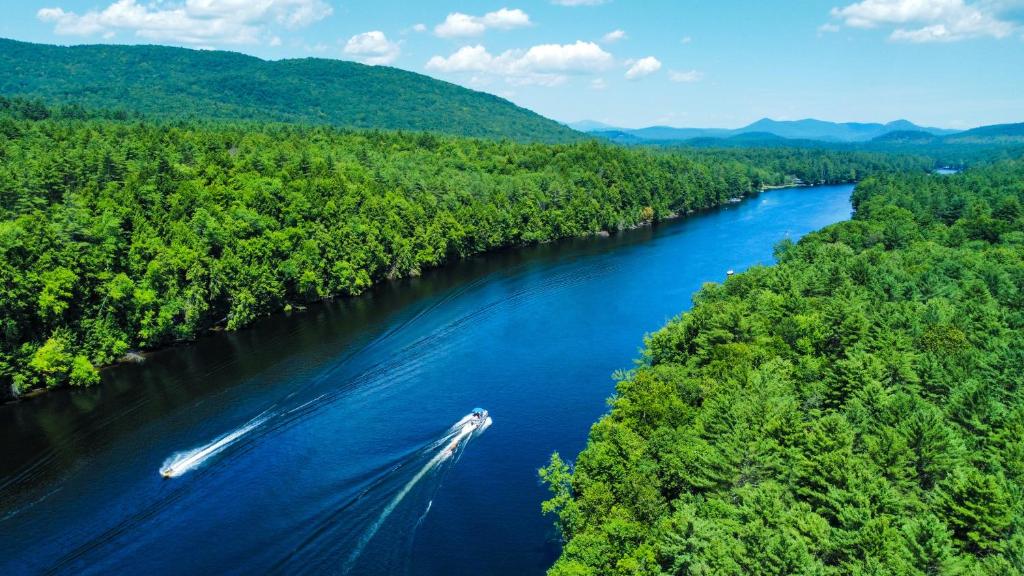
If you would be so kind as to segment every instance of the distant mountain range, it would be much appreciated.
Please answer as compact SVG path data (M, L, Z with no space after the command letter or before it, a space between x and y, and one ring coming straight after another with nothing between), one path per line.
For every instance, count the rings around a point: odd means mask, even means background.
M901 130L887 133L868 141L854 142L843 142L788 138L765 132L748 132L723 137L705 136L683 139L644 139L630 133L617 131L591 132L591 134L622 145L680 146L703 148L780 147L797 148L810 148L833 147L880 151L904 151L939 146L948 150L987 146L1010 147L1024 151L1024 123L985 126L947 135L938 135L922 131L910 130Z
M954 130L919 126L907 120L898 120L884 124L878 123L838 123L812 119L782 121L765 118L744 127L736 129L694 128L679 128L658 126L636 129L617 128L593 121L586 121L570 124L572 128L621 141L625 139L669 141L674 140L688 140L696 138L734 138L742 135L755 134L757 139L774 136L788 139L811 140L830 142L866 142L893 132L918 132L938 136L943 136L958 133Z
M187 118L314 123L347 127L438 132L466 136L548 142L578 141L583 135L559 123L496 96L399 69L330 59L314 58L268 61L234 52L188 49L147 45L98 45L63 47L0 39L0 95L38 98L53 104L76 103L92 109L120 109L158 118Z

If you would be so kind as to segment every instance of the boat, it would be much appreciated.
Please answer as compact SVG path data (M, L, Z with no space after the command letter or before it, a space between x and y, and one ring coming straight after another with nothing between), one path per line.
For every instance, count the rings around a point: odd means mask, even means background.
M726 271L727 275L728 276L732 276L735 274L734 270L730 269Z
M468 417L464 419L456 435L446 449L446 452L453 453L464 439L486 426L489 420L489 414L487 410L480 408L474 408Z

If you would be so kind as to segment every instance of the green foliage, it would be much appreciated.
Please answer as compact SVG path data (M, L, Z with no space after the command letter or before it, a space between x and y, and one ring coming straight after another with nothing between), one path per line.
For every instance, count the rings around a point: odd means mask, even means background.
M71 384L77 386L88 386L98 383L100 379L99 374L90 362L86 356L78 355L74 357L68 379Z
M130 350L190 339L215 326L237 329L292 303L359 294L380 280L418 274L425 268L495 248L619 230L719 204L757 191L759 181L784 175L734 160L626 149L590 142L567 145L521 144L423 134L343 131L334 128L124 121L74 108L51 109L31 101L0 98L0 116L12 136L0 140L0 382L14 383L17 392L67 381L83 385L97 380L86 362L97 367L113 362ZM851 155L834 161L854 165L866 160Z
M873 151L862 151L852 148L819 143L817 147L754 147L705 149L701 148L671 147L666 149L700 159L733 160L750 167L746 176L757 186L776 186L797 183L817 184L858 181L869 175L881 172L919 172L923 166L929 168L935 163L935 159L924 151L913 150L914 154L899 155Z
M73 271L63 267L59 267L40 273L41 287L38 303L40 315L47 318L59 318L70 305L70 300L73 295L73 289L78 277Z
M855 218L777 247L778 265L755 268L699 291L693 308L648 338L643 364L619 383L611 412L593 427L588 445L572 466L556 457L543 475L555 496L542 509L558 515L566 546L550 574L1024 574L1024 451L1021 441L1024 406L1024 221L1018 206L1024 198L1024 161L1013 161L953 176L880 175L863 180L854 190Z
M56 334L45 341L42 345L38 347L32 355L28 365L31 370L49 387L58 385L67 377L72 365L73 357L70 351L71 347L71 339L64 333Z
M503 99L401 69L328 59L302 59L267 61L238 53L153 46L98 45L63 47L0 39L0 95L39 98L49 103L75 103L63 107L63 116L85 117L84 108L114 110L120 115L141 114L151 118L328 124L340 127L424 131L478 137L543 142L568 142L585 138L582 134ZM35 102L25 109L30 119L42 120L51 113Z

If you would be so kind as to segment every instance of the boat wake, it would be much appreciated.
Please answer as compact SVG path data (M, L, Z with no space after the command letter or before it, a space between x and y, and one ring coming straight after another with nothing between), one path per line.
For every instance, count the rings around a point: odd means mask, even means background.
M175 453L164 462L160 469L160 474L165 478L172 478L180 476L199 467L208 460L229 447L244 436L264 423L270 416L265 414L256 417L241 427L229 433L224 435L205 445L188 451Z
M159 469L159 474L165 478L176 478L199 467L204 463L265 424L269 424L254 435L261 436L291 426L312 414L328 407L352 389L374 383L382 384L387 381L382 376L398 377L417 365L416 360L429 355L436 344L459 327L489 310L488 306L459 318L442 327L403 346L400 354L390 356L367 367L340 386L336 386L295 407L285 409L288 401L331 380L342 369L348 366L351 359L392 338L406 327L434 309L462 292L457 290L454 295L449 295L421 311L411 318L365 345L347 354L300 389L291 392L281 401L276 402L251 420L239 428L221 436L201 447L175 453L165 460ZM461 420L457 425L466 424Z
M361 486L303 523L305 537L299 539L284 553L270 571L274 573L303 574L337 573L346 574L382 574L403 573L416 532L428 514L447 474L461 457L469 443L491 425L492 421L486 410L476 409L450 427L437 433L432 439L379 469L369 476L354 481ZM347 491L355 486L351 484L341 489Z
M492 420L486 410L477 408L458 421L434 448L442 447L402 488L389 502L378 517L362 536L350 555L343 568L342 572L347 574L351 571L368 543L376 534L391 514L414 487L429 473L435 469L443 462L452 458L456 455L460 446L465 446L471 438L483 432L492 424ZM432 499L428 504L428 512Z
M254 435L263 436L296 424L312 414L326 409L350 391L357 388L368 390L368 386L380 386L414 371L427 359L444 351L443 344L454 333L503 306L517 305L535 295L538 289L559 289L585 281L595 273L558 275L529 289L520 289L473 310L402 346L399 352L366 367L341 385L333 386L298 406L288 409L284 408L288 401L335 378L338 372L347 367L351 359L376 346L393 338L407 327L447 302L456 298L473 285L454 292L418 312L414 316L355 351L345 355L336 363L298 390L290 392L284 400L276 403L241 427L216 439L204 446L183 452L177 452L164 461L158 472L165 478L175 478L195 469L266 423L266 427ZM461 428L474 417L471 413L458 422L452 429Z

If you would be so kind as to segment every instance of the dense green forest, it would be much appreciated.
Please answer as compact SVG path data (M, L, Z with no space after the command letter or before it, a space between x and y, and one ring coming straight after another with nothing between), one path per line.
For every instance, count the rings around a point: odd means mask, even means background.
M942 165L941 160L927 154L893 154L873 152L832 150L826 148L774 147L750 147L745 148L692 149L688 148L670 148L668 152L687 156L702 162L715 162L730 161L757 167L761 174L769 175L769 179L755 183L764 186L780 185L778 180L770 180L771 175L786 174L808 184L817 184L859 181L867 175L897 171L920 173L922 166ZM750 177L756 180L759 175L755 174Z
M468 136L546 142L565 142L581 139L585 136L559 123L493 95L472 90L423 75L394 68L319 58L270 61L232 52L153 46L98 45L63 47L0 39L0 95L38 97L52 104L75 103L90 109L119 109L165 119L191 118L327 124L344 127L427 131Z
M51 109L35 101L0 98L0 367L0 380L17 394L36 387L92 383L98 379L95 367L113 362L130 350L190 339L213 327L240 328L262 315L299 303L340 295L358 295L379 280L413 274L452 259L494 248L618 230L717 205L802 174L821 173L823 164L841 181L884 169L924 172L932 162L927 158L828 153L765 153L740 160L627 149L595 142L560 145L527 144L396 132L354 132L330 128L275 125L173 123L111 118L72 106Z
M555 513L566 544L550 575L619 574L904 574L1024 574L1024 181L1024 161L1012 161L953 176L895 175L870 177L854 192L855 218L777 247L778 265L751 269L720 284L708 284L694 298L694 308L646 339L646 350L636 369L621 376L610 413L592 428L588 445L571 467L556 454L541 474L554 494L543 509Z
M677 140L640 140L627 134L607 132L593 135L621 145L682 151L686 153L702 152L714 155L743 155L778 149L819 151L824 149L839 152L859 152L881 154L924 155L933 158L938 165L949 166L975 165L1019 158L1024 152L1024 139L1005 137L988 131L989 128L1003 130L1006 125L980 128L951 136L939 137L919 132L892 132L883 137L867 142L830 142L802 139L789 139L765 133L749 133L727 138L715 137L701 137L683 141Z

